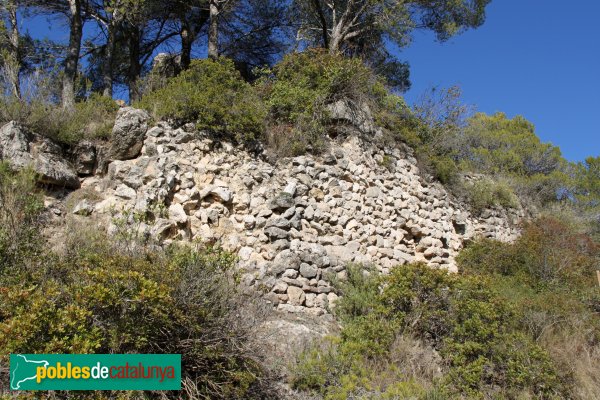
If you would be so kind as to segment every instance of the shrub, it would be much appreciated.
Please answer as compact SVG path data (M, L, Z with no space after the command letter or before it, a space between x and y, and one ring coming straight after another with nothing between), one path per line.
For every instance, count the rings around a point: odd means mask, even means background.
M562 395L565 389L549 356L521 327L519 313L492 289L490 283L484 277L452 275L440 270L434 270L420 264L395 268L388 277L365 276L350 269L349 280L340 287L344 293L335 310L345 323L340 338L321 351L313 350L305 354L300 362L296 387L320 391L327 398L341 398L350 394L369 393L374 398L379 398L375 394L393 393L394 388L414 386L411 395L425 397L443 393L443 397L464 396L471 398L483 398L484 394L494 393L511 398L524 394L545 398ZM410 372L402 374L404 360L399 355L405 355L398 343L417 337L427 345L421 353L421 367L412 366ZM434 348L442 358L438 361L426 354L435 354ZM442 369L444 375L438 376L430 371Z
M0 362L7 363L10 353L173 353L182 355L183 395L190 398L264 398L270 394L264 383L266 372L261 363L261 353L251 339L253 329L262 320L264 313L256 298L237 290L238 274L234 269L236 257L217 248L171 246L164 250L139 246L136 251L125 251L101 234L88 235L79 227L67 236L66 243L78 245L68 248L65 253L55 253L46 246L39 235L42 202L35 189L33 175L28 172L13 173L5 164L0 165L0 295ZM81 397L104 398L112 395L88 393ZM0 369L0 379L7 381L7 370Z
M59 105L38 99L27 101L16 100L12 98L3 98L0 107L1 112L0 120L4 123L15 120L37 133L62 143L74 144L84 139L92 140L97 139L109 139L118 108L117 104L111 99L95 93L88 98L76 103L74 111L63 110Z
M57 140L69 143L76 143L82 139L101 139L106 140L110 138L111 133L119 106L114 100L96 93L94 93L83 101L76 103L74 113L68 115L64 122L64 126L57 127ZM39 131L42 132L42 127L38 127Z
M495 181L489 178L485 178L470 184L468 183L464 185L467 192L467 199L475 212L480 212L485 209L500 206L506 208L514 208L518 206L518 201L511 188L506 184L500 181Z
M455 162L451 157L445 156L435 156L430 158L430 162L435 178L444 184L454 184L458 181L459 169Z
M540 204L556 201L560 190L565 188L568 178L564 171L566 161L562 156L559 148L547 143L542 143L536 135L534 125L520 116L510 119L503 113L497 113L491 116L479 113L475 115L470 119L457 144L460 148L460 158L465 164L469 170L489 174L496 174L504 176L514 182L513 186L521 197L526 197Z
M462 252L458 258L461 268L470 273L481 274L498 274L506 276L518 276L529 284L537 286L557 283L562 286L581 287L587 287L594 284L594 273L596 262L596 256L599 246L588 236L581 233L568 222L544 215L536 220L524 224L522 234L513 245L490 240L483 240L470 246Z
M246 339L255 321L252 316L257 314L251 308L252 302L237 292L232 271L234 256L217 249L194 249L173 247L165 254L150 253L136 257L113 253L82 252L75 258L57 257L44 271L40 271L30 279L4 288L0 295L0 348L3 354L16 353L169 353L182 354L182 373L187 395L215 398L251 398L263 372L257 355L249 347Z
M358 58L350 58L331 54L325 51L312 49L301 53L295 53L285 56L283 60L270 71L264 71L263 77L259 85L267 104L272 125L281 125L289 127L285 132L285 140L292 143L282 149L276 148L284 155L294 155L310 150L318 152L323 149L322 145L323 139L331 124L328 106L339 100L348 101L357 107L370 106L373 111L383 106L387 98L387 92L381 80ZM277 137L273 137L270 142L275 148L278 144ZM276 128L274 134L282 132Z
M193 61L189 69L185 71L178 76L169 80L166 86L145 95L138 106L147 110L156 118L173 120L179 123L196 122L198 129L202 129L240 141L249 141L258 139L264 134L264 122L266 111L262 102L251 85L244 81L235 67L233 61L223 58L216 60L206 59Z
M598 292L595 271L597 264L598 244L581 232L568 221L546 216L526 224L523 228L522 236L513 243L502 243L490 240L479 241L472 244L459 255L459 269L466 274L475 274L489 277L494 287L507 302L511 303L520 317L521 330L546 349L557 366L560 380L571 389L574 398L589 398L589 394L600 390L595 371L600 367L600 352L598 346L600 335L600 319L597 314L598 308Z
M36 255L40 242L39 230L40 226L38 219L43 208L42 197L35 185L36 181L34 171L25 169L19 172L12 171L8 163L0 161L0 276L11 272L13 267Z

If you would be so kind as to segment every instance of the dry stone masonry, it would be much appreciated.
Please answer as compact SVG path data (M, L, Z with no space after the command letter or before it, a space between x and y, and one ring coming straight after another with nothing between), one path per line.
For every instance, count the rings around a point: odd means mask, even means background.
M420 175L412 150L408 148L382 149L357 137L331 143L330 151L320 157L302 156L269 163L264 158L227 143L215 142L189 124L177 130L162 122L144 133L142 147L119 158L134 158L109 162L105 176L93 176L83 179L82 190L95 190L94 200L85 199L72 210L80 218L104 218L109 231L116 231L115 211L130 216L137 212L152 215L151 219L136 225L136 232L168 243L175 240L217 243L238 255L244 284L265 293L265 297L277 309L290 312L306 312L316 315L326 314L337 298L330 282L332 276L344 277L348 263L371 264L382 273L388 273L391 268L415 261L423 261L434 267L456 271L454 258L465 242L479 235L507 241L514 239L518 233L516 225L523 216L519 211L488 210L479 218L472 216L438 184L426 182ZM123 131L140 132L122 123L116 124ZM141 116L128 110L119 114Z

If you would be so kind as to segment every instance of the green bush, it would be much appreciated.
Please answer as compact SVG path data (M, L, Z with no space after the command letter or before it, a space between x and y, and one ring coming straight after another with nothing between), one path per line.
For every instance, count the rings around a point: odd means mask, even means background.
M349 101L359 107L369 105L373 110L377 110L390 102L387 91L381 80L358 58L348 58L321 50L312 49L301 53L295 53L285 56L283 60L270 71L265 71L259 86L268 108L273 131L269 138L272 145L283 155L296 155L310 150L318 151L323 149L323 138L331 125L330 114L327 107L339 100Z
M570 222L547 216L543 216L535 220L524 224L521 236L513 243L503 243L491 240L484 240L467 247L460 255L458 259L462 270L475 274L498 274L506 276L519 276L524 282L537 286L556 284L573 288L578 287L588 287L595 284L593 277L597 259L598 245L588 236L580 232Z
M450 157L446 156L438 156L436 157L431 157L430 160L431 166L434 173L435 178L444 184L452 184L456 183L458 179L459 169L456 164L454 160Z
M428 397L441 392L446 397L465 396L469 398L483 398L485 394L495 393L500 398L512 398L525 394L545 398L561 396L565 389L554 364L546 351L533 341L520 324L520 313L493 290L489 281L483 277L454 275L418 264L395 268L388 277L365 276L350 268L350 279L340 287L344 295L336 308L344 324L341 337L322 350L313 350L305 354L299 363L297 379L293 382L298 388L315 390L332 399L359 393L389 393L398 384L409 386L414 383L414 396ZM398 338L418 338L441 355L440 364L445 365L443 376L426 381L412 367L412 373L400 373L402 358L397 356ZM384 375L389 379L377 379Z
M42 194L36 189L35 173L31 170L23 170L19 172L12 171L8 163L0 161L0 275L12 272L14 265L21 264L37 254L40 243L39 228L39 216L43 208Z
M516 208L519 203L512 189L506 183L499 181L495 181L489 178L485 178L470 184L465 184L464 186L467 191L467 200L476 212L480 212L484 209L499 206L506 208Z
M497 113L493 115L480 114L472 116L457 143L460 148L461 159L469 170L487 174L498 174L510 179L518 193L522 197L526 197L540 204L556 201L558 191L565 188L568 178L564 171L567 162L562 156L559 148L547 143L542 143L536 134L533 124L519 116L509 120L504 113Z
M113 99L94 93L84 101L76 103L74 113L67 115L63 126L59 126L57 130L57 137L59 141L70 143L76 143L82 139L99 139L106 140L110 138L111 133L119 107Z
M6 365L10 353L170 353L182 355L183 396L191 398L266 398L269 389L263 385L266 371L260 363L261 353L248 338L263 314L256 298L238 290L239 274L234 270L235 256L217 248L171 246L164 250L139 246L133 251L125 251L102 234L89 235L79 226L65 237L69 246L64 253L56 253L49 249L39 233L43 203L35 187L33 174L29 171L14 173L4 163L0 163L0 361ZM87 398L111 398L111 395L89 393L81 396ZM7 381L7 370L0 370L0 379Z
M550 355L557 368L560 380L571 389L571 397L584 399L599 391L600 387L595 376L600 364L598 345L600 337L600 319L597 314L599 307L596 273L600 245L578 230L571 222L551 217L543 217L525 224L521 237L513 243L502 243L491 240L484 240L473 243L461 252L457 262L462 273L486 276L496 290L518 313L520 329L544 348Z
M109 139L118 108L114 100L95 93L88 98L76 103L74 111L63 110L59 105L37 99L29 101L22 101L9 98L3 98L0 107L0 120L4 123L14 120L19 122L34 132L50 138L62 143L74 144L84 139L92 140L97 139Z
M210 59L194 60L189 68L178 76L169 80L166 86L145 95L137 106L146 109L157 119L166 119L173 120L179 123L195 122L198 129L202 129L243 142L258 139L263 135L266 110L261 100L252 86L244 81L231 60L221 58L215 61Z
M27 279L4 286L0 294L0 349L2 354L19 353L165 353L182 354L182 376L187 394L210 398L252 398L261 379L262 368L246 343L247 332L253 325L247 299L237 292L232 271L235 257L217 249L170 248L166 254L149 253L138 256L127 256L112 252L87 251L68 258L57 257ZM245 323L238 316L246 315Z

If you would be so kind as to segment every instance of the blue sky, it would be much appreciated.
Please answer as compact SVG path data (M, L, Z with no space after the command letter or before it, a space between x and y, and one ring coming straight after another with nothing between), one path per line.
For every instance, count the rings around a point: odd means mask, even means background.
M416 32L412 45L399 53L400 59L410 62L412 87L405 95L410 104L430 88L458 85L463 89L463 100L480 111L490 113L501 111L511 117L521 115L533 122L541 139L559 146L568 160L579 161L590 155L600 156L600 23L596 20L600 14L600 0L575 0L570 3L556 0L493 0L487 9L487 20L482 27L462 34L444 43L438 43L430 32ZM56 21L49 23L42 17L24 23L24 28L39 38L46 36L66 42L68 34L63 23Z
M600 156L600 24L597 19L600 14L600 0L576 0L569 2L554 0L493 0L487 9L487 20L482 27L467 32L444 43L437 43L431 34L423 32L416 33L412 45L398 56L410 63L412 87L405 95L410 104L429 88L435 86L447 87L457 84L462 88L464 101L475 106L478 111L489 113L501 111L510 116L522 115L536 125L536 132L543 140L559 146L568 160L581 161L587 156Z

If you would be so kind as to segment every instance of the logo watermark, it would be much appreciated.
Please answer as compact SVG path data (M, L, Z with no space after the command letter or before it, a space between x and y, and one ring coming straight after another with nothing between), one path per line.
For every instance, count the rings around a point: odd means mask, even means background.
M62 354L10 354L10 390L181 390L181 354L78 354L74 355Z

